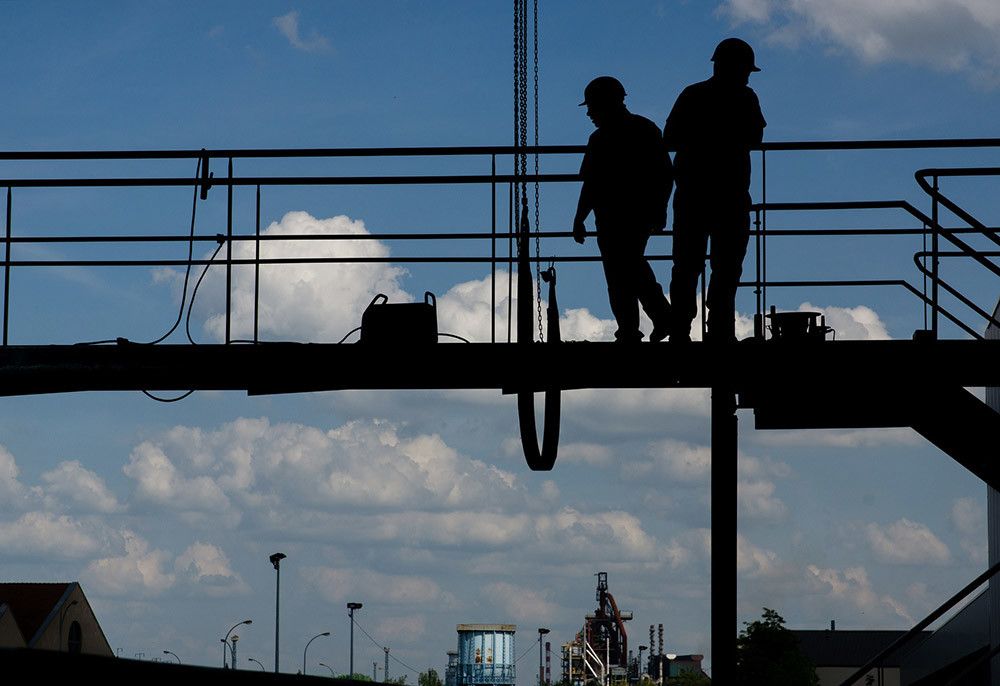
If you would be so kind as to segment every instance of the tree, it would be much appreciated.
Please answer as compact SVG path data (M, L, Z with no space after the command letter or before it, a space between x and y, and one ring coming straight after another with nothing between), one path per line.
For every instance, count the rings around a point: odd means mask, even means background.
M798 650L798 643L793 633L784 627L784 620L775 610L763 608L762 619L744 623L745 628L741 631L737 639L736 685L741 686L760 686L772 684L786 686L817 686L819 682L813 664Z
M418 677L418 686L444 686L436 670L432 668L430 668L425 672L420 673Z

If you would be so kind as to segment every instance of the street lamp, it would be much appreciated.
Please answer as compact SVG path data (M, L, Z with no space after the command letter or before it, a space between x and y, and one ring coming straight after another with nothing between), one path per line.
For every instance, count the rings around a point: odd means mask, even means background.
M60 614L59 633L59 650L62 651L63 649L63 623L65 615L68 613L69 609L78 604L78 600L73 600L64 608Z
M331 632L327 631L316 635L309 640L306 645L303 652L303 661L302 674L306 676L306 668L307 664L306 657L308 648L312 641L313 641L317 638L324 636L330 636Z
M264 665L259 661L254 658L250 657L249 659L248 657L248 661L256 663L260 668L262 671L266 671Z
M549 628L539 628L538 631L539 636L538 640L539 644L539 686L544 686L544 672L542 651L543 645L543 636L551 632Z
M252 619L248 619L237 623L231 627L222 640L224 644L223 657L223 668L226 669L226 647L228 644L230 634L240 625L248 625L252 624Z
M320 662L319 665L325 667L330 671L331 677L335 676L334 670L328 665L324 663Z
M275 673L279 672L279 619L280 597L280 561L287 557L284 553L278 552L269 556L269 559L276 571L276 600L275 623Z
M642 675L644 671L642 656L643 652L649 648L644 645L639 645L638 648L638 666L637 681L641 686L642 679Z
M167 650L163 650L163 654L168 655L172 655L176 660L179 665L181 662L179 658L176 654L171 651Z
M359 602L350 602L346 604L348 606L351 625L350 628L350 673L349 678L353 680L354 676L354 657L353 650L354 616L354 611L363 607L363 604Z

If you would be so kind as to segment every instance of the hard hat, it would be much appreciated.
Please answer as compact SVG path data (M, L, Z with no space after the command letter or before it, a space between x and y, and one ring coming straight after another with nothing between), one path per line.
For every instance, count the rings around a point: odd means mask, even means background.
M592 80L586 87L584 93L584 101L580 103L580 106L591 104L611 102L623 102L626 95L625 89L619 80L610 76L599 76Z
M736 38L728 38L721 41L716 48L710 61L729 64L736 66L741 66L752 72L762 71L755 64L755 57L754 52L751 46L743 40Z

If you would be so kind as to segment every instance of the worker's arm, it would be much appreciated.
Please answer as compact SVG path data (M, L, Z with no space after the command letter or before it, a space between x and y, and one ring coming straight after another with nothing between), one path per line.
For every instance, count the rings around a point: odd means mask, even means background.
M580 173L583 178L583 182L580 193L572 228L574 240L581 245L585 242L586 228L584 223L588 215L593 211L594 207L592 196L591 184L588 180L590 173L590 155L589 150L585 154Z

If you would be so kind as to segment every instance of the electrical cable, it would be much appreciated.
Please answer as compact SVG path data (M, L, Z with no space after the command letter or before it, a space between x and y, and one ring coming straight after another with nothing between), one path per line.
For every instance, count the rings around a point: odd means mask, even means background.
M355 626L379 648L385 652L386 647L382 645L375 639L355 620L353 620ZM394 660L411 672L418 676L421 672L396 657L390 652L388 652L388 657Z
M192 292L192 296L188 306L185 324L185 331L189 342L193 345L197 345L190 333L190 323L193 306L195 302L196 296L199 288L210 267L221 249L224 245L224 238L220 233L217 236L218 245L211 257L208 263L204 267L201 274L198 279Z
M194 389L192 389L175 398L162 398L154 395L146 390L142 390L141 392L148 397L153 400L164 403L170 403L177 402L186 398L195 392Z
M363 327L359 326L350 331L346 334L344 336L337 344L343 344L346 339L354 333L360 331Z
M466 343L471 343L471 341L459 335L448 333L443 332L439 332L437 335L440 337L448 337L457 339Z
M515 659L513 664L515 664L519 661L535 648L535 644L541 642L541 636L536 641L532 642L532 645L522 653L519 657Z

